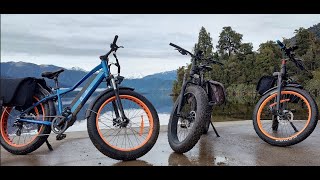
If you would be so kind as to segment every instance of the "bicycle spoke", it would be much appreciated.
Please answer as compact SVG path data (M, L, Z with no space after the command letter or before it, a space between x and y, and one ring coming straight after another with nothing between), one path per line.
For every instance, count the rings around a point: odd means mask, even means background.
M119 139L119 136L116 136L122 131L121 127L120 129L116 135L114 136L113 137L110 141L111 143L113 139L114 142L118 137Z
M147 136L145 134L141 134L141 136L146 138ZM138 132L132 128L131 127L132 130L138 134L140 133ZM143 136L144 135L146 136Z
M139 137L138 139L134 132L131 128L129 128L132 132L136 140L137 144L141 143L141 141L139 139ZM138 141L139 141L139 142L138 143Z

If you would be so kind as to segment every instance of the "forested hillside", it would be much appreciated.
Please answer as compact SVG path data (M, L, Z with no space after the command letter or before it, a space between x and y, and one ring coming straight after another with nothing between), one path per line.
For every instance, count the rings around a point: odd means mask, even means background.
M255 91L255 86L262 75L272 75L273 71L278 71L280 67L281 61L280 61L284 56L274 39L260 44L258 50L254 52L252 43L248 42L244 43L242 40L244 35L229 26L222 28L217 46L212 44L212 37L203 26L199 33L198 41L194 46L193 52L200 50L204 51L204 56L207 57L211 56L223 63L223 67L216 65L212 65L214 70L207 74L207 78L216 80L222 82L227 89L228 94L232 93L234 96L229 96L228 100L242 102L245 96L256 96ZM299 48L295 53L297 58L301 58L304 62L305 66L313 76L312 79L307 72L302 72L292 63L288 63L288 71L292 78L303 85L315 96L317 96L317 100L319 103L320 77L320 23L308 29L302 28L294 30L295 36L293 37L286 37L289 39L278 39L284 42L288 46L295 44L299 46ZM184 70L181 66L177 71L177 79L173 84L172 93L176 95L180 92Z

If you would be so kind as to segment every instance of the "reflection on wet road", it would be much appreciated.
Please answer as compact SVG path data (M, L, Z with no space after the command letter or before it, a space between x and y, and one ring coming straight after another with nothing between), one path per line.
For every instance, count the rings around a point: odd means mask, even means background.
M266 166L272 165L283 166L297 165L304 166L320 166L320 160L319 156L320 148L320 131L318 126L315 130L305 141L293 146L284 148L271 146L260 139L253 130L252 121L239 121L237 122L221 122L215 123L217 129L221 137L217 137L211 128L207 135L203 135L195 147L190 151L182 155L173 152L168 144L166 128L162 126L162 131L157 142L152 150L144 156L135 161L125 162L114 160L103 155L95 148L88 137L87 132L75 132L69 133L66 139L62 141L55 141L55 136L49 137L55 151L49 151L46 146L43 146L36 151L27 155L21 156L12 155L6 151L1 146L1 165L23 165L38 166L49 165L78 166L169 166L257 166L261 165Z

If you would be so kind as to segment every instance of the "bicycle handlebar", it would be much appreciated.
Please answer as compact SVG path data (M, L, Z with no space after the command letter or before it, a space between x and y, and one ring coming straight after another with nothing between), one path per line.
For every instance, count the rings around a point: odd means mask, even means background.
M179 47L179 46L172 43L169 44L169 45L174 47L178 49L182 49L185 50L183 48Z
M112 44L116 44L118 37L118 35L115 35L114 39Z
M288 48L280 41L278 40L276 40L277 44L281 47L281 50L285 52L286 56L288 56L290 60L294 62L295 64L299 69L308 71L304 66L302 63L302 61L300 60L295 59L294 54L292 54L293 51L299 48L297 47L299 46L295 46Z
M188 54L193 57L200 60L200 59L211 62L211 63L215 64L224 65L223 63L216 61L211 58L205 59L203 59L199 57L184 49L179 46L172 43L171 43L168 45L175 47L182 55L186 55Z
M118 35L115 35L113 42L110 44L110 48L109 52L104 55L100 56L100 59L103 60L107 60L108 56L114 51L118 51L116 50L120 47L116 44L118 37Z
M188 53L191 57L198 58L190 52L184 49L179 46L172 43L169 44L169 45L174 47L183 55L187 55Z
M276 41L277 43L281 48L281 49L285 49L286 48L285 45L280 41L278 40Z
M115 52L119 49L117 48L123 48L123 46L121 46L119 47L116 43L118 39L118 35L115 35L113 42L110 44L110 48L109 52L104 55L100 56L100 59L103 60L108 60L108 56L113 52ZM114 66L115 64L118 68L118 74L120 74L120 65L117 57L115 53L113 54L116 60L116 64L115 62Z

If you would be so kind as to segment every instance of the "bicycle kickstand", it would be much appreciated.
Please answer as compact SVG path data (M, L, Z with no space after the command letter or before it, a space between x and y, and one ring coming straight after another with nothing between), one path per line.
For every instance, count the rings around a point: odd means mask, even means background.
M52 151L53 151L53 149L51 145L48 140L46 140L46 144L49 150Z
M213 129L217 136L217 137L221 137L220 136L217 131L213 124L212 120L210 123Z

